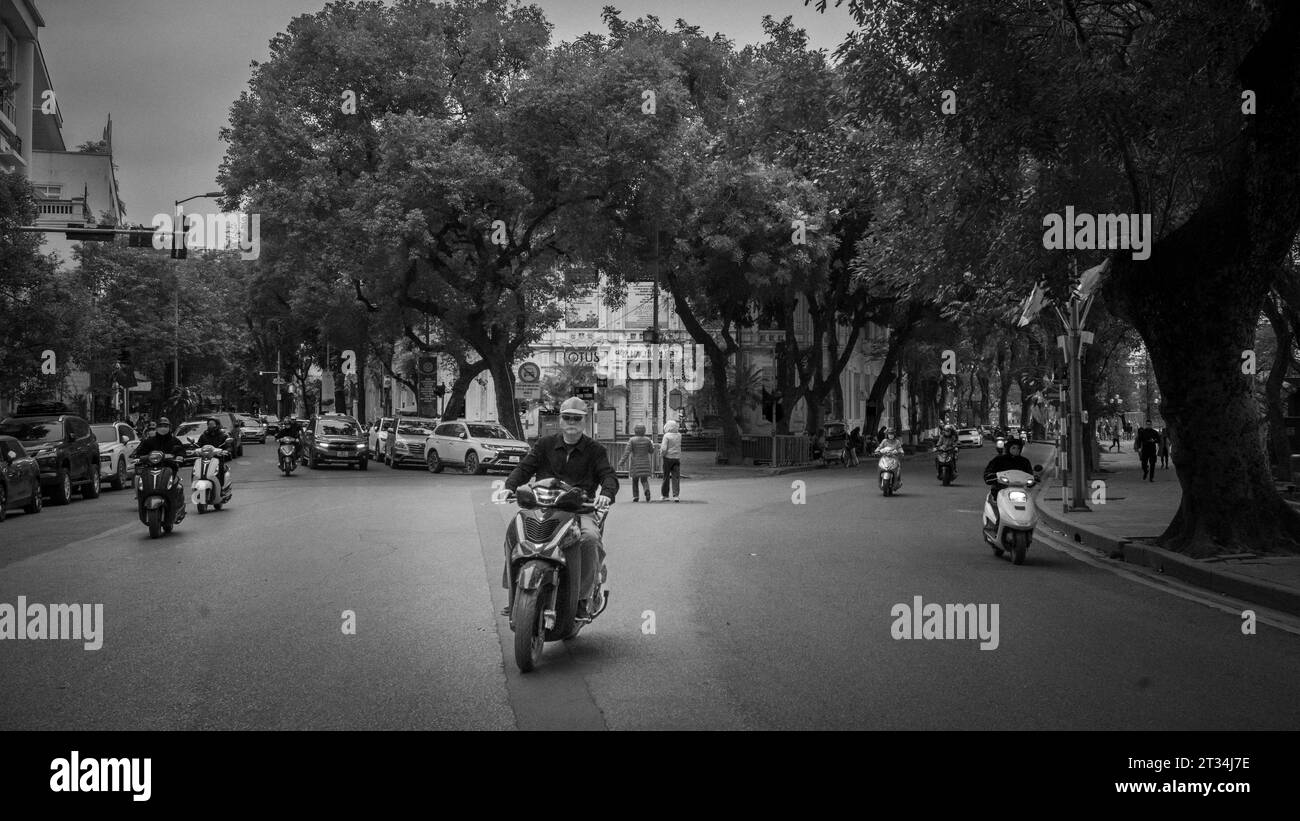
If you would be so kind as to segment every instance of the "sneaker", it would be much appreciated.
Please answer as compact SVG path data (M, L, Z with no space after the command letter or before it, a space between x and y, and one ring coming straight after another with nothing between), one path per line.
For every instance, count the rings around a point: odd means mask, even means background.
M674 497L672 501L675 503L681 502L680 501L680 499L676 497Z
M635 503L639 502L639 498L635 497L632 500L633 503Z
M588 604L586 600L580 601L575 615L575 619L580 620L589 620L592 618L588 609Z

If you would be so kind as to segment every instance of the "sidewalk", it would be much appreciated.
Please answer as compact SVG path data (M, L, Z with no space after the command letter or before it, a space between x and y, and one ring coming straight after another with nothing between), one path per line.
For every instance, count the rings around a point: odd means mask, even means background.
M1249 554L1198 560L1154 546L1153 541L1165 530L1181 503L1182 492L1171 462L1169 468L1157 467L1154 483L1142 479L1140 462L1129 441L1121 441L1124 452L1102 450L1100 469L1091 477L1089 495L1090 512L1063 513L1061 480L1053 475L1038 495L1039 512L1048 526L1065 534L1065 539L1091 549L1107 557L1142 566L1208 590L1300 616L1300 557L1262 557ZM1104 481L1105 503L1093 503L1092 483Z

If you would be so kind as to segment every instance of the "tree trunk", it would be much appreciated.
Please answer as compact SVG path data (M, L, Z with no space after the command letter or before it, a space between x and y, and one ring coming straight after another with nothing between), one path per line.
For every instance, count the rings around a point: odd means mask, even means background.
M1227 207L1200 210L1186 223L1154 246L1150 262L1139 266L1119 256L1111 286L1150 352L1157 382L1163 387L1165 417L1179 445L1170 453L1183 491L1181 506L1160 539L1161 546L1196 557L1227 553L1300 553L1300 517L1277 493L1261 441L1251 378L1242 373L1243 352L1253 350L1255 326L1270 274L1242 260L1260 252L1251 243L1262 243L1234 213L1244 210L1240 201L1230 200Z
M1283 383L1286 378L1291 359L1294 340L1291 326L1274 303L1272 294L1264 302L1264 311L1271 324L1276 340L1274 360L1265 384L1269 447L1273 456L1275 478L1287 482L1293 481L1290 460L1291 447L1286 429L1282 393Z
M485 358L488 363L488 370L492 377L498 418L499 423L520 440L524 439L523 431L515 399L514 378L512 363L513 357L504 353Z
M459 419L465 417L466 409L465 396L474 379L489 368L486 360L480 359L471 363L457 360L457 374L448 392L446 401L441 418L446 419Z

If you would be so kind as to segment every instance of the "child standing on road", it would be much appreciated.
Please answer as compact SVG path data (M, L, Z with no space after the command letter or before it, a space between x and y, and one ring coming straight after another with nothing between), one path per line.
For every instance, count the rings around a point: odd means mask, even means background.
M663 460L663 480L661 488L661 496L663 501L667 501L671 480L672 497L674 502L679 502L681 445L681 437L678 431L678 424L674 421L669 421L665 425L660 447Z
M619 468L625 463L629 463L629 475L632 481L633 502L638 502L641 488L643 487L647 503L652 500L649 481L652 470L652 455L656 448L652 440L645 435L646 430L644 425L639 424L634 427L634 435L628 442L627 447L619 463Z

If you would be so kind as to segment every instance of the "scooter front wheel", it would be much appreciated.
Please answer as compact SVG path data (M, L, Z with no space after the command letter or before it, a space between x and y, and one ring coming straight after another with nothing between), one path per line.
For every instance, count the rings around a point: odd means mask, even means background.
M157 508L153 508L148 511L146 515L146 519L149 529L150 537L156 539L162 535L161 518L161 509Z
M540 661L544 645L544 615L540 601L540 590L527 590L518 587L511 613L514 624L514 652L516 664L522 674L533 670Z
M207 505L200 503L196 505L197 511L200 515L206 513L207 509Z
M1022 531L1013 534L1012 539L1012 550L1013 564L1018 565L1022 565L1025 559L1029 541L1029 534Z

